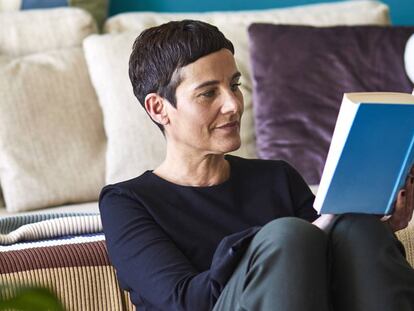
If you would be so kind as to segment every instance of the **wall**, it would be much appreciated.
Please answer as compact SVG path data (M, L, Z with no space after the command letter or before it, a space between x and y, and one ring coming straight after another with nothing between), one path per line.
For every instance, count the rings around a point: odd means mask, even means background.
M128 11L147 11L170 12L208 11L223 10L238 10L259 9L283 7L298 5L326 2L334 2L330 0L258 0L252 1L246 0L244 1L236 0L151 0L112 0L110 7L110 15ZM389 5L391 12L391 17L393 25L414 25L414 0L383 0L381 1Z

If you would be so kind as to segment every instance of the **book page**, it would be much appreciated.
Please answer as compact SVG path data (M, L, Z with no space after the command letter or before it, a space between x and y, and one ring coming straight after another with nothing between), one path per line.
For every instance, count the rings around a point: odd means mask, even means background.
M353 123L354 118L360 105L350 100L346 94L344 94L337 120L335 126L332 138L321 180L314 203L315 210L319 213L321 208L330 184L343 149L349 133Z

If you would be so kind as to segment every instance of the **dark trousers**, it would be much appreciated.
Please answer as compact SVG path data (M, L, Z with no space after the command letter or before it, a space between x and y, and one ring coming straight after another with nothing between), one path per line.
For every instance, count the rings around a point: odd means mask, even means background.
M268 311L327 311L403 311L414 310L414 270L406 260L403 246L391 231L375 216L356 214L346 214L338 217L326 232L303 220L290 217L277 219L265 225L255 236L220 296L213 311Z

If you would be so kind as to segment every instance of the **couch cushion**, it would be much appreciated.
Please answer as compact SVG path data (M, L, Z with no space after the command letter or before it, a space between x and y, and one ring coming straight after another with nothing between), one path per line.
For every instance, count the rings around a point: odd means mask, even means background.
M128 61L132 43L136 36L136 32L113 35L109 34L101 36L97 35L89 36L84 42L84 50L91 78L98 95L100 104L104 114L104 122L108 143L106 158L106 183L113 183L131 178L141 174L145 170L156 167L163 159L165 151L165 140L159 129L151 120L134 96L128 74Z
M249 29L251 44L251 55L253 68L255 121L258 153L261 158L270 159L283 159L295 166L309 184L318 184L320 179L329 147L336 119L344 92L362 92L378 91L411 92L412 86L405 72L403 57L405 45L414 27L388 27L374 26L334 27L284 26L268 24L254 24Z
M37 10L33 10L18 12L4 12L0 13L0 54L15 55L24 55L37 52L56 49L76 46L80 46L82 40L90 34L96 32L96 26L94 21L90 14L81 9L73 8L57 8L59 9Z
M101 113L94 91L89 79L82 48L77 47L29 55L22 57L0 56L0 178L7 209L11 211L22 211L68 203L84 202L97 200L101 188L104 184L104 160L106 144Z
M275 21L283 23L295 23L319 25L346 24L389 24L388 8L380 3L369 1L359 1L333 4L317 5L287 9L236 12L171 14L149 13L126 13L110 18L106 23L105 28L107 32L117 33L131 31L131 33L89 38L85 42L84 47L92 80L102 105L105 117L105 127L108 140L108 152L106 172L106 181L110 183L130 178L140 174L143 170L152 168L164 157L163 150L164 141L158 129L148 118L134 96L130 85L127 68L129 56L133 41L142 30L168 21L187 18L200 19L215 24L235 45L237 65L242 74L241 89L245 99L245 111L242 118L241 131L242 147L233 154L249 158L256 157L254 129L251 100L251 86L247 26L254 21ZM141 143L144 139L148 144L145 148Z

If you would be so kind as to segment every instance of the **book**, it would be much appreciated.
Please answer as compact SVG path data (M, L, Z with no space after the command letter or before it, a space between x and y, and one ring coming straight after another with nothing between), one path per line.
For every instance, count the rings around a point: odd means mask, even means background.
M314 208L321 214L363 213L368 214L388 215L392 213L399 190L405 185L405 181L414 162L414 98L413 94L380 92L372 92L368 93L345 93L340 108L320 183L314 203Z

